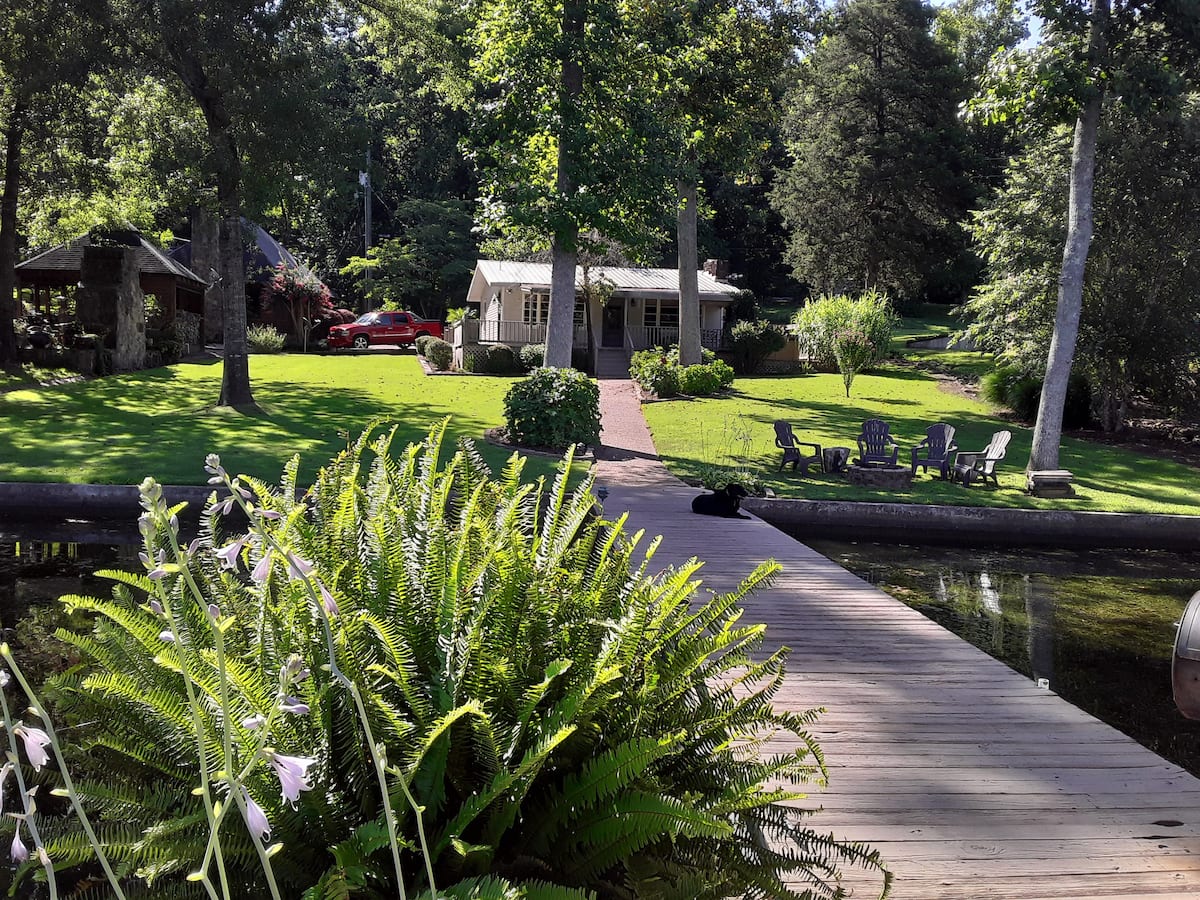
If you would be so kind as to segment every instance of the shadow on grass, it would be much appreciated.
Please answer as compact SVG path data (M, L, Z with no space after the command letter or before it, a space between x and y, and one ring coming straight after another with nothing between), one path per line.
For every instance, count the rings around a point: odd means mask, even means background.
M250 414L213 405L220 378L184 378L174 368L150 370L125 376L23 394L0 407L0 480L135 483L149 473L164 483L204 484L203 458L209 452L219 453L227 469L273 481L292 454L301 453L301 481L310 481L324 464L375 419L396 425L395 447L422 440L433 424L452 414L447 436L450 451L461 436L478 440L478 451L496 469L511 454L481 441L485 429L500 423L487 399L474 406L451 397L441 405L416 396L420 381L406 382L395 401L358 387L288 383L261 376L254 385L260 408ZM553 472L555 460L530 459L525 468L530 477Z

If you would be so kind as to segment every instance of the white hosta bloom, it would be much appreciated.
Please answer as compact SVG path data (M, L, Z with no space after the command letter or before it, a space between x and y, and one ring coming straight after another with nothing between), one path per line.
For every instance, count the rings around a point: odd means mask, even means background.
M271 752L269 756L269 760L280 781L282 798L287 802L294 806L301 792L312 789L312 785L308 780L307 769L316 762L314 758L297 757Z
M270 837L271 827L266 815L262 809L243 787L243 795L246 805L245 815L248 828L251 833L259 837L265 843Z
M21 839L21 824L18 820L17 826L11 846L10 853L11 860L16 863L21 863L26 862L29 858L29 850Z
M38 771L49 761L49 755L45 749L51 742L46 732L42 729L30 726L21 725L14 728L13 733L23 741L30 764Z

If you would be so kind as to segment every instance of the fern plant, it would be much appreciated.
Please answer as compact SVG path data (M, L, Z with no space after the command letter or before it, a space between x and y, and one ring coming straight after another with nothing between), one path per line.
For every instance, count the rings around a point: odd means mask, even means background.
M172 509L144 526L148 574L105 573L117 583L111 599L65 597L68 606L96 616L90 633L61 632L86 661L52 685L58 708L71 722L80 794L99 815L98 830L121 877L155 896L237 896L269 896L256 837L228 807L254 801L270 826L269 867L280 897L379 897L614 898L839 897L842 865L879 869L882 895L891 881L875 851L813 832L790 802L826 777L819 749L807 730L816 713L777 711L770 701L784 679L783 652L756 659L764 626L742 624L739 600L775 572L774 563L762 564L735 592L701 601L696 595L698 562L650 574L655 544L596 514L589 477L571 491L569 454L553 483L524 484L519 456L495 476L468 443L442 463L443 423L421 444L393 451L394 431L364 436L330 463L307 492L298 492L294 459L278 486L220 475L199 537L173 565L161 549L178 548ZM59 868L87 862L87 845L64 820L44 829L47 850ZM283 797L270 754L312 759L304 789ZM231 532L225 513L240 503L249 514L249 532ZM795 751L767 753L764 742L783 731L794 738ZM198 884L187 876L219 869L220 878Z

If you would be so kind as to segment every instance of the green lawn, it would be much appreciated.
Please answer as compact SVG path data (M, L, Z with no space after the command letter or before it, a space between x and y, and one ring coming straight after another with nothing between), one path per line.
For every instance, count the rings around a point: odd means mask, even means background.
M250 356L251 380L262 415L249 416L212 406L219 393L221 362L189 363L70 385L14 390L0 394L0 481L136 483L148 474L167 484L204 484L203 456L216 451L230 471L276 480L285 461L296 452L302 454L301 480L310 481L317 469L346 444L346 433L356 437L373 416L397 423L399 446L421 439L433 423L451 415L450 435L476 437L481 453L496 467L509 453L481 442L484 429L503 424L503 396L514 379L497 377L426 377L414 355ZM552 471L554 461L532 457L525 470L535 475Z
M918 306L911 315L902 317L899 325L893 332L893 344L901 346L911 340L941 336L960 330L963 326L963 321L950 315L951 306L925 303Z
M694 476L705 463L725 463L742 448L731 436L743 426L752 438L748 457L780 496L826 499L892 501L1118 511L1200 514L1200 472L1187 466L1107 446L1069 439L1064 442L1060 464L1074 473L1078 496L1068 500L1039 500L1025 495L1023 471L1030 450L1030 431L997 418L985 404L941 391L934 377L910 368L894 366L855 379L851 399L846 399L839 375L739 378L732 394L723 397L650 403L643 407L660 453L671 470L684 477ZM956 427L958 445L965 450L981 450L994 430L1006 427L1014 433L1007 460L1001 464L1000 489L975 486L969 489L919 473L910 491L897 493L852 487L835 476L816 475L811 478L777 472L780 451L775 448L772 421L781 418L792 422L799 439L814 441L824 446L853 446L862 421L873 416L888 421L901 447L901 463L908 463L910 450L930 424L945 420Z

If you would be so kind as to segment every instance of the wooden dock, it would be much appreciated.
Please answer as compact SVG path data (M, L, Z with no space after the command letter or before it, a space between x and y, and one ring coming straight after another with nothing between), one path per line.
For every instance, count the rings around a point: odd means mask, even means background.
M791 647L788 681L777 702L792 709L827 708L815 728L830 768L830 787L810 798L822 810L808 821L818 831L868 842L883 853L896 879L892 896L906 900L1047 900L1053 898L1200 899L1200 780L1080 710L762 521L713 519L689 513L694 491L670 476L637 435L623 440L605 405L605 444L618 443L597 466L598 479L609 491L606 516L628 509L630 527L665 536L656 560L665 564L697 556L707 562L701 573L709 589L727 590L767 557L782 563L783 573L771 588L748 599L746 620L767 622L769 643ZM852 897L871 897L878 880L851 875Z

